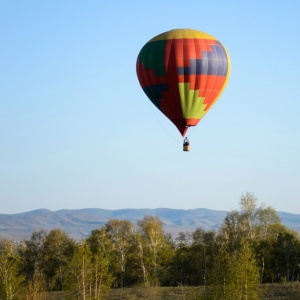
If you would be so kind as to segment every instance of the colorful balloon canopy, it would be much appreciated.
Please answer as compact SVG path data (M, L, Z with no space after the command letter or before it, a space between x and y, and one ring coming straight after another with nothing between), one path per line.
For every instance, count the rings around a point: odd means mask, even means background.
M190 29L176 29L161 34L153 38L143 46L138 56L136 65L137 75L140 83L145 93L155 106L167 117L173 122L184 137L189 126L196 126L216 101L225 87L229 78L230 70L230 59L226 49L217 39L206 33Z

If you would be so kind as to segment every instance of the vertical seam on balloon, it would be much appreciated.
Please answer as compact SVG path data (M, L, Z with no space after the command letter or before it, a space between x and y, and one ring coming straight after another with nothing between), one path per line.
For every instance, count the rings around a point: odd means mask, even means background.
M182 101L181 97L179 81L178 64L178 51L180 44L179 40L180 41L182 41L182 32L180 32L180 35L176 37L176 36L172 38L172 44L173 44L175 40L177 44L174 48L174 56L175 58L174 65L176 69L176 87L179 97L178 97L179 102L178 104L181 110L181 115L183 119L183 116ZM184 49L180 49L182 50ZM182 51L181 52L182 55ZM182 57L183 59L183 56Z
M218 43L220 48L222 52L222 57L219 59L223 62L221 66L222 68L222 72L220 72L222 75L223 76L225 69L225 61L224 56L225 58L226 54L223 47L219 41ZM219 88L220 82L219 80L218 83L218 93L215 98L211 104L211 108L212 107L218 97L218 96L221 92L221 88ZM220 64L218 62L218 68ZM219 73L217 69L217 74L219 74ZM217 75L219 76L221 75Z
M197 45L195 42L195 49L196 55L195 60L196 58L196 62L195 79L196 77L195 84L195 94L197 100L200 101L200 97L202 102L201 105L202 108L204 104L203 105L204 98L202 95L200 96L201 91L200 87L202 86L201 82L204 77L203 75L202 77L201 62L200 64L201 59L203 62L203 59L201 47L202 46L201 43L205 44L203 39L198 39L197 41ZM200 116L200 120L202 118L201 115L203 114L202 112ZM199 60L199 64L197 64L197 60ZM206 76L205 79L206 81ZM204 112L204 107L203 110Z
M190 101L189 100L189 87L188 82L186 85L185 71L183 71L183 80L184 94L184 99L181 99L181 97L180 97L181 105L182 117L185 121L186 119L186 117L183 112L185 112L186 115L189 115L190 108L189 105ZM184 46L184 39L182 34L182 44L181 42L182 50L182 61L183 65L182 66L183 70L185 69L185 64L184 60L186 48ZM187 108L187 110L182 108ZM178 74L178 78L179 79L179 76ZM180 81L178 80L178 82Z
M186 116L188 114L189 106L188 107L189 101L189 94L188 85L186 81L187 79L187 75L185 71L186 66L185 63L184 59L185 55L183 52L185 51L183 37L182 40L182 44L181 42L182 50L182 66L180 66L183 70L183 82L181 83L182 85L183 91L183 95L180 95L181 107L182 113L182 117L185 121L186 117L184 114L185 112ZM179 74L178 77L178 82L180 82L179 78Z
M150 43L150 46L149 53L155 55L152 57L150 56L152 55L147 55L147 56L149 60L149 66L151 62L152 60L153 62L153 58L154 56L154 59L156 55L155 51L153 54L153 49L155 49L154 47L154 43L152 43L154 42ZM153 86L153 84L155 81L155 69L153 64L152 67L152 72L150 72L150 81L151 81L150 85ZM156 95L155 91L154 92Z
M186 104L188 108L187 115L184 119L188 119L191 115L193 113L194 101L194 96L195 90L191 91L191 76L192 78L191 72L189 72L188 77L188 81L185 88L187 89L187 94L188 92L186 99ZM195 48L193 33L192 36L192 37L186 40L188 41L187 44L186 49L189 53L190 52L189 45L189 41L193 42L193 44ZM191 67L191 60L189 56L189 70ZM192 98L190 101L190 97ZM195 49L194 47L194 50L195 52ZM192 91L192 93L190 92ZM185 68L185 65L184 66Z
M172 56L173 46L173 38L169 39L168 40L169 35L167 35L166 38L167 42L171 43L170 44L169 47L170 50L169 61L168 60L169 67L172 67L172 65L170 66L171 61L170 60L171 54ZM172 88L171 87L172 77L166 76L167 84L168 84L169 94L171 95ZM176 108L176 105L171 105L171 107L170 111L172 116L176 115L174 109L175 106ZM166 59L166 48L165 46L164 53L164 59ZM167 45L168 44L166 42L166 47ZM173 98L171 101L173 100L174 102Z
M157 53L154 51L156 48L154 43L151 43L151 48L150 53L152 53L155 55L152 57L153 67L153 72L151 72L151 85L156 87L154 89L155 97L157 101L160 105L161 107L161 100L160 95L157 94L158 90L157 89L157 84L158 84L156 79L157 75L155 74L156 66L156 61L155 61L157 58ZM161 93L162 93L162 91L158 91ZM158 48L159 50L159 47Z
M225 56L227 60L227 72L225 78L225 82L224 80L223 84L220 89L217 96L215 98L211 104L208 110L214 105L221 95L226 86L229 79L230 71L231 67L230 58L226 49L223 45L219 42L222 48L225 53ZM225 63L224 65L224 71L225 69Z
M143 59L142 61L144 62L143 75L145 83L145 88L148 88L150 84L150 82L152 78L149 78L146 73L147 73L147 67L145 66L149 65L149 55L147 55L147 53L149 50L149 44L148 47L145 48L145 51L143 51ZM147 94L147 96L150 100L152 103L153 104L154 104L152 100L148 96ZM150 92L150 89L149 90Z
M216 77L218 73L216 72L217 73L213 75L213 79L211 79L213 82L213 84L211 84L211 89L207 91L209 91L207 95L207 98L210 98L210 94L211 95L214 88L215 80L216 82ZM216 56L216 58L218 58L216 49L214 49L216 48L211 46L214 46L215 45L210 45L211 47L212 48L212 52L215 52ZM210 108L212 103L210 103L210 106L206 101L207 106L209 106L207 111L206 109L206 113ZM218 61L217 63L217 69L218 67ZM217 61L219 60L217 59L216 59ZM213 58L212 60L214 60ZM212 76L211 74L210 76Z
M146 76L144 77L148 90L149 93L150 91L152 95L156 95L156 91L148 87L153 86L153 83L156 81L153 79L154 73L154 67L152 70L151 68L147 71L149 71L150 77ZM147 65L151 66L151 55L148 54L151 53L152 53L153 43L152 41L149 46L149 43L147 49L146 47L145 55L144 55L146 59L142 60L145 62L145 66ZM156 103L159 104L160 104L159 99L156 98L158 97L152 97L154 98ZM150 101L160 110L159 106L155 105L155 103L153 103L153 101L150 97ZM146 67L144 69L145 72L147 72ZM146 75L145 73L144 75Z
M172 102L173 105L171 105L172 116L176 116L176 101L175 103L176 98L174 96L173 100L173 104ZM170 38L171 43L170 47L170 51L172 52L172 48L174 53L173 54L176 60L177 55L176 54L176 48L175 46L173 50L173 48L174 40L176 40L172 38L171 40ZM176 74L176 77L178 83L178 74ZM173 63L175 63L175 66L177 66L177 61ZM180 96L180 92L178 89L178 93ZM170 82L168 82L169 87L170 86ZM179 90L179 87L177 83L177 87ZM177 73L177 68L176 71ZM171 88L170 91L171 93ZM171 63L172 65L172 62ZM175 86L175 83L174 84Z
M194 112L193 108L197 107L198 103L198 97L199 89L195 88L197 87L196 82L198 77L197 74L197 48L196 44L198 40L195 37L192 39L194 48L195 62L195 79L195 83L192 95L193 97L192 104L191 109L192 107L192 116L194 116ZM190 61L191 63L191 59L190 57Z
M203 93L205 90L207 80L208 66L209 62L208 57L207 45L204 38L204 41L203 39L205 50L202 50L201 53L201 58L204 62L203 53L204 52L206 52L205 61L206 59L206 64L202 63L204 64L200 64L200 68L201 68L205 65L207 69L206 68L206 72L204 72L204 67L202 73L202 68L200 71L200 75L201 77L203 73L203 75L204 76L200 78L202 79L203 77L203 85L203 90L200 90L200 87L198 93L199 93L199 97L201 92ZM203 96L205 98L204 100L205 102L206 97ZM201 47L200 48L201 50Z

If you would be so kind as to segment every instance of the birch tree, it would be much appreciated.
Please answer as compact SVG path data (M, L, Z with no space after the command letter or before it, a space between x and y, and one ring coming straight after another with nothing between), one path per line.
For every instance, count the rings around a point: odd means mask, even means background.
M258 286L259 280L259 269L252 250L249 244L245 239L241 244L239 249L231 253L225 243L220 248L215 261L213 275L210 279L209 284L211 292L209 298L215 300L256 300L260 299Z
M0 292L2 295L3 299L10 300L14 299L17 294L21 289L25 278L20 274L21 268L21 260L18 254L16 247L13 243L9 241L4 240L0 242Z
M110 289L113 279L111 274L109 271L108 260L104 256L102 252L93 254L88 243L82 241L80 245L78 246L72 259L69 265L65 267L66 284L65 285L67 299L86 300L102 300L105 295Z
M153 216L145 216L142 220L138 221L138 225L141 231L141 236L143 240L144 246L144 254L147 261L148 267L148 271L147 273L151 280L151 285L156 286L159 284L158 272L159 268L159 252L165 247L166 243L164 236L163 225L162 221L157 217Z
M82 244L78 246L72 259L69 264L65 270L66 277L65 288L67 290L69 299L86 300L90 299L90 295L92 288L92 269L91 252L89 246L83 241Z
M111 252L114 254L116 263L117 263L119 276L119 287L123 287L125 283L126 266L128 255L129 250L130 252L132 237L131 239L133 225L130 221L113 219L108 221L105 227L111 242L113 251Z

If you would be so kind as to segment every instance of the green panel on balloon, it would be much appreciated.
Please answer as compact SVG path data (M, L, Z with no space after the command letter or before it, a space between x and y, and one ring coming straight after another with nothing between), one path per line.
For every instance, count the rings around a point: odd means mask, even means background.
M199 90L191 90L190 88L190 84L188 83L178 83L179 87L181 104L183 118L188 119L188 118L199 119L199 120L203 117L206 112L205 110L206 106L204 103L205 98L204 97L200 97L198 96L199 92Z
M139 55L139 61L140 63L145 65L145 70L153 69L154 71L155 76L164 76L165 74L165 69L164 65L165 57L165 48L166 42L167 41L163 40L162 41L158 41L150 43L147 43L142 49Z

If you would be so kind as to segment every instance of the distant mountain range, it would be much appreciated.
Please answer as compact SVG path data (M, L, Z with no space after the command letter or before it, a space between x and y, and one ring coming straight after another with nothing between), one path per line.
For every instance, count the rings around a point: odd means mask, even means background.
M135 223L146 215L151 215L158 216L164 224L164 228L166 232L171 233L174 237L180 232L193 232L195 229L200 228L207 230L213 229L217 230L223 222L228 212L224 211L211 210L202 208L185 210L181 209L158 208L156 209L132 209L110 210L95 208L90 208L86 209L68 210L66 209L53 211L42 209L16 214L0 214L0 239L19 240L30 239L32 232L41 229L49 230L59 228L68 233L70 237L79 240L85 238L90 234L92 230L101 228L105 223L111 219L125 219ZM300 233L300 214L294 214L282 212L278 212L282 223L287 227Z

